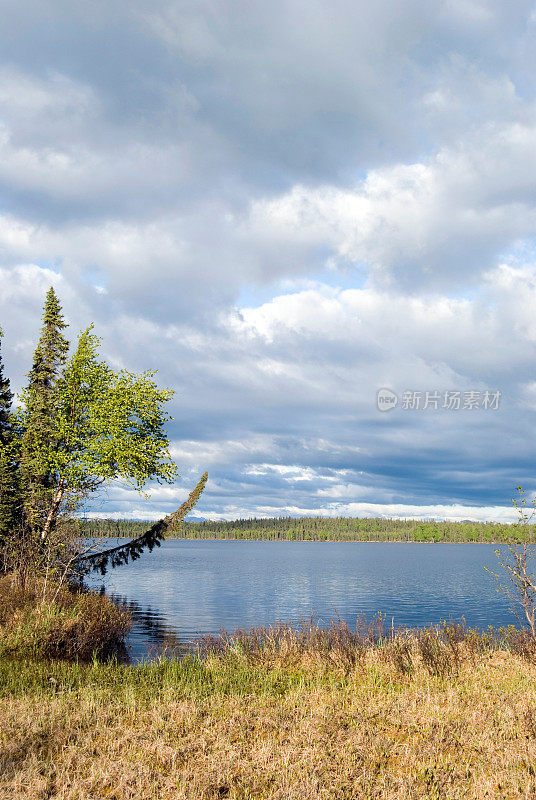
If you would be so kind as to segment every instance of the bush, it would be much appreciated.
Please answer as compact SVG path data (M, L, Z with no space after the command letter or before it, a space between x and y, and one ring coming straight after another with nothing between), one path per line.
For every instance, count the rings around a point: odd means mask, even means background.
M348 673L361 663L366 652L379 644L383 637L383 619L380 614L367 621L363 615L357 619L355 629L351 629L344 621L332 621L328 628L319 627L312 618L302 620L296 628L290 623L279 623L274 626L235 630L232 634L222 630L218 636L207 635L198 641L198 657L203 658L236 656L250 665L271 667L277 664L287 667L308 664L320 665L325 668L338 668Z
M124 658L126 654L124 639L131 625L131 615L119 607L106 597L93 592L82 592L38 580L28 581L22 586L11 575L0 578L0 656L23 657L88 661L94 657L105 659L113 656Z
M328 628L320 628L313 619L303 621L296 627L289 623L279 623L274 626L239 629L232 633L222 630L218 636L208 635L198 641L197 654L201 660L213 659L234 664L240 663L253 667L287 669L317 667L341 670L345 675L378 661L384 664L390 663L398 673L410 678L423 670L432 676L442 679L457 675L465 669L474 667L496 652L506 650L530 663L536 663L536 647L528 630L511 627L498 629L490 628L486 631L468 628L463 620L459 623L452 621L422 629L392 628L384 631L382 615L377 615L369 620L361 615L353 629L340 620L331 623Z

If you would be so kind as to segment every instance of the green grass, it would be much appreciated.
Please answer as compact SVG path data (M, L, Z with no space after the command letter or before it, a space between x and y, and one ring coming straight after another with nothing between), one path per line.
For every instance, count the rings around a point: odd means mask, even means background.
M58 658L89 660L96 652L101 658L124 652L124 638L130 627L131 615L120 608L109 599L94 592L72 592L65 586L35 578L22 583L16 574L0 576L0 657L45 659Z
M90 664L73 662L0 659L0 697L32 697L36 700L62 693L81 693L90 691L109 696L116 702L124 701L134 694L138 704L150 703L162 697L198 700L213 696L230 697L241 697L251 694L277 697L301 687L320 683L308 672L300 668L291 669L285 668L275 669L251 665L235 660L214 661L210 666L194 656L188 656L180 660L163 660L130 666L111 661L106 663L95 661Z

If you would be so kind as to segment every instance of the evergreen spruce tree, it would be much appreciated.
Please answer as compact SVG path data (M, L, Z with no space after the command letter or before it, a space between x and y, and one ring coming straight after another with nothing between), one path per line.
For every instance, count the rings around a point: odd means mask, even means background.
M32 533L42 531L54 491L56 481L48 457L54 448L54 423L57 407L57 383L67 358L69 343L62 333L66 327L58 298L51 286L46 296L41 334L34 356L32 369L28 375L29 383L23 394L23 402L25 406L25 422L21 452L21 477L24 488L24 526Z
M11 407L13 395L10 389L10 382L4 375L3 363L0 349L0 442L3 446L10 440L12 432L12 427L13 423L11 413ZM0 328L0 344L3 333Z
M2 554L3 547L10 536L14 534L20 526L20 502L18 476L17 451L17 445L14 420L11 408L13 395L10 389L10 382L4 375L3 365L0 350L0 561L3 561ZM0 340L3 333L0 328Z

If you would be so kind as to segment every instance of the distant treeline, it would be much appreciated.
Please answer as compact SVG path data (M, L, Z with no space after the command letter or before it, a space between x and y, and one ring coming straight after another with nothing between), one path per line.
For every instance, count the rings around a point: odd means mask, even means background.
M284 517L265 519L244 519L228 522L223 521L183 522L177 531L167 538L190 539L301 541L453 542L499 542L507 540L520 540L526 536L529 542L535 542L535 526L506 525L498 523L458 522L429 522L398 519L336 517L338 518L308 517L298 518ZM80 521L83 535L91 537L128 537L133 538L142 534L150 523L138 521L102 519Z

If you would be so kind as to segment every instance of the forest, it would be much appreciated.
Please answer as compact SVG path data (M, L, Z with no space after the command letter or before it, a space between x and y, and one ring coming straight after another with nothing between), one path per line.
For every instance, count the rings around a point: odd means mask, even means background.
M500 543L506 541L535 541L534 527L486 522L423 521L408 519L325 517L280 517L266 519L258 518L223 521L182 522L173 533L167 534L167 538L209 540L213 539L234 540L304 541L441 542L463 542ZM130 520L100 519L84 519L79 522L82 535L86 537L134 537L145 530L146 522Z

